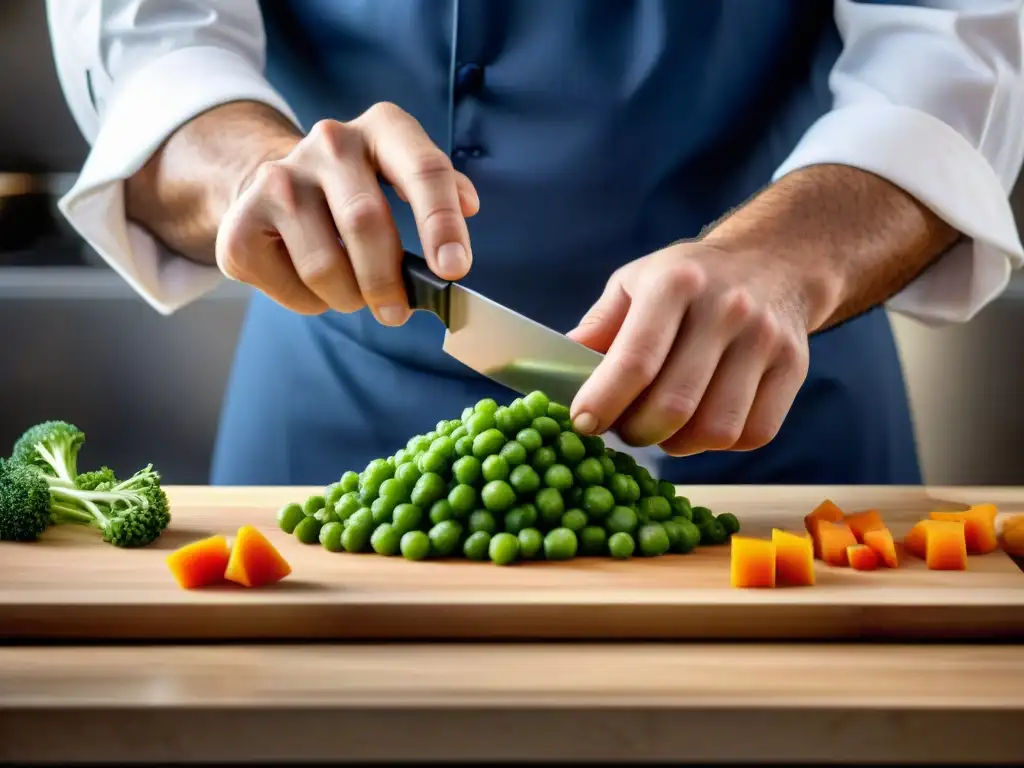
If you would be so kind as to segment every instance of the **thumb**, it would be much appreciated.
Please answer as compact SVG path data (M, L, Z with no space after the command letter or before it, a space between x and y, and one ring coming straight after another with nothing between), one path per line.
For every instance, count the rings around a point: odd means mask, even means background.
M571 339L603 354L608 351L626 317L631 303L630 298L618 280L612 279L607 285L600 298L588 311L575 328L568 332L567 336Z

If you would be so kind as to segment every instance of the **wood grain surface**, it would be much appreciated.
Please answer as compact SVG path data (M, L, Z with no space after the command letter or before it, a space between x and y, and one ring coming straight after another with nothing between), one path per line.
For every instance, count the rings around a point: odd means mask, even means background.
M0 649L0 760L66 764L77 761L242 762L324 760L516 760L822 762L853 764L871 762L1010 764L1024 762L1024 654L1015 646L672 644L270 645L191 647L33 647Z
M399 558L327 552L318 545L304 545L276 529L274 513L283 502L305 498L314 488L170 488L174 522L157 546L139 550L116 550L82 529L51 530L43 541L31 544L0 544L0 636L8 638L199 640L291 639L434 640L601 639L1024 638L1024 572L1002 552L971 558L968 572L929 572L921 561L907 557L900 569L860 572L818 564L817 587L742 591L729 587L729 547L703 548L691 555L621 561L583 557L568 563L525 563L506 568L457 560L412 563ZM969 503L994 502L1006 513L1024 512L1024 489L985 489L734 487L692 487L684 490L694 503L737 514L747 535L769 535L772 526L800 530L803 516L827 496L847 510L877 507L898 536L932 509L958 509ZM163 560L169 549L214 532L232 534L242 524L260 525L294 566L293 576L275 587L253 591L228 586L187 592L176 587Z

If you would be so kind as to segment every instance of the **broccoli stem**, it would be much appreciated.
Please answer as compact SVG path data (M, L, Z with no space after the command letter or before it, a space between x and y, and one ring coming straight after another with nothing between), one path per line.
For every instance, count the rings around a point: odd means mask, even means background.
M50 511L53 518L65 522L84 524L92 526L96 526L98 522L96 518L78 508L57 502L51 502L50 507Z
M76 504L86 508L87 512L82 514L91 514L100 525L105 528L109 524L109 520L99 507L97 501L102 503L104 499L97 497L113 496L115 500L122 500L124 495L88 492L57 486L51 486L50 491L55 501L51 503L51 510L56 503L63 507L69 506L59 502L71 500L72 504Z
M76 460L72 457L70 464L66 462L64 454L60 452L53 453L41 442L34 446L37 452L54 470L58 478L67 482L71 483L77 474Z

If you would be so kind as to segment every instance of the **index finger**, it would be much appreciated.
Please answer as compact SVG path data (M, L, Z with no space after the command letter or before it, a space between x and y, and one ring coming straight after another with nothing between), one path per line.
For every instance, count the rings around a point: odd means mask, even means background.
M434 144L415 118L393 105L379 104L354 121L362 130L371 161L382 176L392 183L412 208L428 265L435 274L447 280L461 279L469 270L472 259L468 230L462 210L457 173L447 155Z

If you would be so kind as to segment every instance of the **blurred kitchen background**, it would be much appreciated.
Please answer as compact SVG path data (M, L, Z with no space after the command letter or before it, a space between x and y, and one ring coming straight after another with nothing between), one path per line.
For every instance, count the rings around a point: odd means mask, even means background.
M0 193L0 444L7 447L28 424L53 417L74 421L89 434L84 460L102 456L118 473L134 470L142 457L160 467L169 483L205 483L222 395L246 301L245 290L230 285L167 319L148 307L66 227L54 205L79 169L88 150L63 101L52 60L42 0L5 0L0 5ZM967 326L935 330L894 316L909 383L926 482L937 484L1024 484L1024 278L1021 274L1003 296ZM1014 193L1018 221L1024 222L1024 183Z

